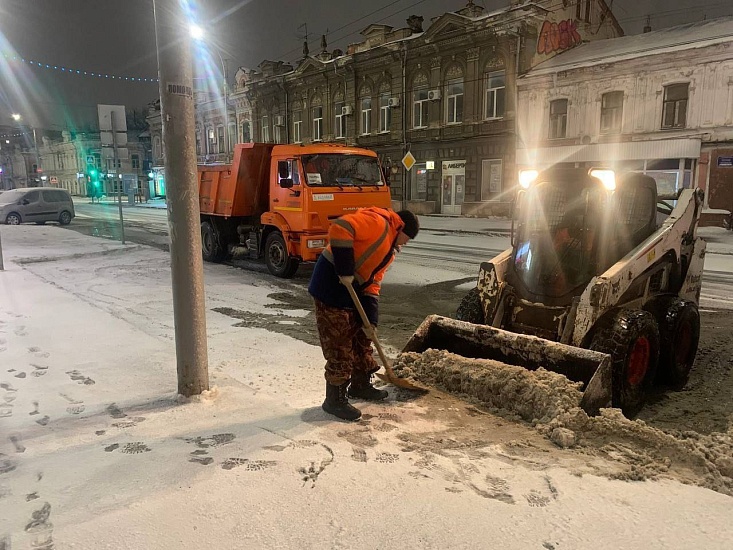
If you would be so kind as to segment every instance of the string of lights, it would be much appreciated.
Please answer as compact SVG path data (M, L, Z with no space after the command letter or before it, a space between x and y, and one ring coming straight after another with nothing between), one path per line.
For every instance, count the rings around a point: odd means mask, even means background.
M90 71L83 70L45 63L35 60L26 59L19 56L5 53L4 56L7 60L24 63L32 67L38 67L57 71L75 75L106 79L121 81L125 81L149 83L159 83L158 78L151 78L126 76Z

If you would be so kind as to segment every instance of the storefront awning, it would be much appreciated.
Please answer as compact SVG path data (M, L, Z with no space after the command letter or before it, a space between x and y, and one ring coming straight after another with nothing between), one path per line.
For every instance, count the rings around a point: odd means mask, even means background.
M667 140L657 140L565 146L549 147L534 149L517 149L517 164L525 166L542 166L560 163L591 162L609 162L633 160L674 159L682 158L691 159L697 159L700 155L701 143L699 139L671 139Z

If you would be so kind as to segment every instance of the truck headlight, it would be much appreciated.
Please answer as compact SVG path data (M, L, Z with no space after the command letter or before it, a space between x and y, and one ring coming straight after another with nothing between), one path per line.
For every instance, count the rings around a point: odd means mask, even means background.
M326 240L324 239L308 239L307 242L307 248L311 249L316 248L325 248L326 244Z

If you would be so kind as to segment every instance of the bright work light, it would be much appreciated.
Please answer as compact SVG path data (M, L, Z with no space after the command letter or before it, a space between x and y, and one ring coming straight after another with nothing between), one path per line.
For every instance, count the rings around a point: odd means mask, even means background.
M613 170L603 169L592 169L590 172L590 176L599 179L607 190L612 191L616 188L615 174Z
M530 186L537 178L540 173L536 170L519 170L519 182L522 187L526 189L530 187Z

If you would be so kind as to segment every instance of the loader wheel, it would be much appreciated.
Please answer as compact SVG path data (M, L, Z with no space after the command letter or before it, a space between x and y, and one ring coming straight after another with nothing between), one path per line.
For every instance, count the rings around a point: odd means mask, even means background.
M660 353L658 379L663 384L677 390L682 389L686 384L696 356L698 346L700 330L700 319L697 306L692 302L673 297L655 300L648 308L655 316L659 325L660 337Z
M266 264L270 273L278 277L285 278L292 278L295 274L299 265L299 260L289 256L286 244L282 234L278 231L273 231L267 237L265 247L265 258Z
M476 286L466 294L457 308L456 319L476 324L485 324L484 312L483 309L478 288Z
M208 221L204 221L201 225L202 255L204 260L210 262L218 263L224 260L227 254L226 247L223 247L220 240L219 235L212 223Z
M632 418L640 411L654 382L660 351L660 338L657 323L653 315L647 311L633 310L621 310L599 321L599 325L591 341L590 349L609 354L612 360L612 405L621 409L625 416Z

